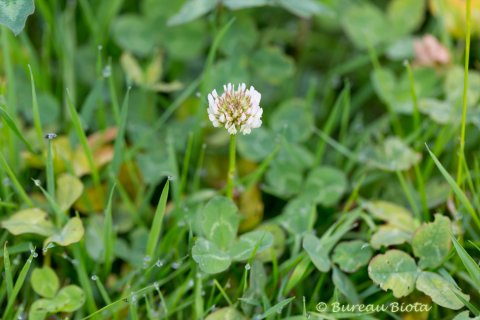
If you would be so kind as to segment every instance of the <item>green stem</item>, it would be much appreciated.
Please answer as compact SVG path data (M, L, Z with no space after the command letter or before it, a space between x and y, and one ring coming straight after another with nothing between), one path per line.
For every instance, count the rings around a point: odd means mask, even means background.
M462 118L460 138L460 143L458 164L457 173L457 185L461 186L463 178L462 165L463 165L464 157L465 139L467 108L468 77L469 60L470 42L470 36L471 14L471 0L467 0L466 7L466 44L465 53L464 76L463 104L462 109Z
M226 193L228 198L233 199L234 181L235 174L236 170L236 136L234 133L230 138L230 142L229 163L229 169L227 179L227 189Z
M413 71L407 59L405 62L405 67L406 67L409 79L411 93L413 105L413 124L414 130L418 130L420 126L420 115L417 96L415 86Z

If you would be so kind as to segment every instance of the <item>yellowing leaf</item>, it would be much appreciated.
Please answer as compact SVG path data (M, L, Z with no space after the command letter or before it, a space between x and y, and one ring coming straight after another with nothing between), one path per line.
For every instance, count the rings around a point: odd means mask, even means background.
M2 227L8 230L11 234L18 235L28 233L38 234L44 236L51 236L54 232L54 227L52 223L48 218L48 214L40 209L36 208L19 211L14 214L9 218L1 223Z
M57 178L57 186L56 201L62 211L70 209L73 204L83 193L84 187L80 179L69 174L63 174Z
M84 234L84 229L83 224L80 218L74 217L68 221L61 231L51 236L45 240L45 244L53 242L61 246L67 246L73 243L79 242L82 238Z
M264 207L260 190L259 190L258 186L254 186L240 195L239 204L239 210L243 218L240 224L239 230L242 232L246 231L251 230L261 222L263 215L263 211Z

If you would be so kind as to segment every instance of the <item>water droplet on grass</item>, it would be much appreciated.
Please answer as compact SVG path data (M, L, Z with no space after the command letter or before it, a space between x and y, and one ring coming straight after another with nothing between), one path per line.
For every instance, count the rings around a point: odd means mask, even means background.
M131 303L136 304L137 302L137 297L135 293L132 293L131 296Z
M245 266L246 271L247 270L250 270L251 268L250 264L247 263Z
M171 266L172 268L176 270L180 268L179 267L181 266L181 263L177 262L173 262Z
M99 279L98 278L97 275L93 274L91 277L91 280L95 281Z
M194 281L191 279L190 279L187 284L188 287L190 288L194 286Z
M48 133L46 134L45 134L44 138L48 140L52 140L56 138L57 136L57 134L55 133Z
M109 78L111 75L111 67L112 66L108 65L104 67L102 71L102 76L105 78Z
M4 186L11 186L11 180L8 178L4 178L2 183L3 183Z
M160 286L158 282L154 282L154 284L153 284L155 289L158 291L160 290Z
M155 264L157 267L161 267L165 264L164 263L163 261L159 259L159 261L158 259Z

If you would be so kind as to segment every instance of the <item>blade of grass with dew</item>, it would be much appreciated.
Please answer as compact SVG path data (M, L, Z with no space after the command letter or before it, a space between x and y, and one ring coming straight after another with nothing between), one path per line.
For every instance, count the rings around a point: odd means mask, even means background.
M32 108L33 120L35 129L37 136L38 142L38 146L41 147L42 146L44 142L43 137L41 119L39 109L34 78L31 66L28 63L28 69L29 69L31 85L32 97Z
M194 313L196 318L201 318L205 312L204 307L204 299L202 294L203 288L202 280L201 277L195 277L194 292Z
M115 235L113 231L112 205L112 202L115 189L115 183L111 189L107 204L105 211L104 225L103 232L104 256L104 278L106 278L110 272L112 264L113 256L113 250L115 238Z
M8 250L9 254L15 254L22 253L30 251L31 245L32 247L31 243L27 242L23 242L12 246L10 246ZM3 249L0 249L0 257L1 259L4 255L4 253Z
M123 305L124 308L125 306L125 301L129 301L129 296L125 296L113 302L112 303L91 313L81 320L85 320L102 315L104 312L112 309L118 305ZM136 295L137 297L155 290L155 288L154 284L151 284L132 293Z
M125 136L127 120L128 116L130 87L129 87L126 92L122 106L120 122L119 127L115 141L114 146L114 154L113 159L111 165L111 173L115 178L119 173L120 167L122 163L123 159L125 142Z
M67 104L71 117L74 128L79 139L83 150L87 158L88 163L91 170L94 183L97 188L100 188L100 180L98 171L94 161L93 155L91 150L88 144L87 138L81 124L81 121L76 109L75 108L69 91L67 88Z
M52 141L51 139L47 139L47 153L46 170L47 190L50 195L54 200L55 198L55 184L54 167L53 162L52 145Z
M3 254L4 260L4 270L7 292L7 296L11 296L13 289L13 277L11 268L10 257L9 252L7 246L7 240L4 244L4 250Z
M12 292L8 297L7 305L4 311L2 319L11 319L11 314L13 311L14 304L17 296L23 286L24 283L30 268L33 260L37 255L37 254L33 249L31 254L22 268L15 282Z
M464 151L465 147L466 129L467 107L468 81L469 62L470 44L471 18L471 0L466 0L466 20L465 51L464 74L463 101L462 108L462 116L460 138L459 154L457 172L457 177L456 182L459 187L463 184L463 160L465 156Z
M472 280L475 285L475 286L479 291L480 293L480 268L479 266L458 241L452 234L451 238L456 251L462 262L465 267L470 275Z
M157 207L151 227L148 238L146 250L145 255L153 259L156 258L155 251L156 251L157 243L159 239L162 227L163 220L165 213L166 205L168 197L170 181L168 179L162 191Z
M429 153L437 167L448 183L459 200L469 213L479 228L480 228L480 220L476 212L468 198L460 188L455 181L443 166L437 158L431 151L427 144L426 147Z
M34 180L34 184L39 188L47 200L55 215L56 219L56 227L60 227L67 221L67 217L66 216L61 210L55 199L44 189L38 181Z
M231 300L228 296L228 295L224 289L220 284L217 279L214 279L214 284L220 292L220 293L225 300L229 305L230 306L234 305L233 304Z
M9 114L3 107L0 107L0 115L4 120L7 125L20 140L24 143L27 148L31 153L35 153L33 148L31 145L23 135L16 124L14 120Z
M84 290L86 299L86 304L88 312L93 313L98 309L96 305L95 300L93 293L93 289L91 285L91 278L88 276L85 264L85 259L80 245L83 241L79 243L75 243L70 246L73 253L74 257L73 265L76 271L81 288Z
M178 175L179 169L178 169L176 153L175 149L175 145L172 134L171 130L168 130L166 140L167 145L168 159L169 166L172 171L172 173L170 177L167 178L172 181L173 187L172 186L173 192L173 199L175 204L178 205L180 200L179 187L179 183L173 183L173 181L178 179Z
M33 207L33 203L28 196L26 192L22 186L19 182L14 173L11 169L4 157L2 153L0 151L0 164L3 169L7 174L12 182L19 196L23 201L26 204L31 207Z

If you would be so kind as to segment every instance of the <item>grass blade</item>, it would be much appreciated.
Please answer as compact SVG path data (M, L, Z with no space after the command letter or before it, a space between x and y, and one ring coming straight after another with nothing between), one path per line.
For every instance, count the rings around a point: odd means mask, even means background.
M32 99L32 110L34 125L37 136L39 146L40 148L43 144L43 137L41 121L38 102L37 97L34 78L31 66L30 67L30 63L28 66L29 70L31 83Z
M428 147L428 145L426 145L428 151L434 162L448 183L459 200L469 213L479 228L480 228L480 220L476 213L476 212L471 203L465 194L460 188L455 181Z
M87 138L81 124L80 118L73 104L73 101L67 88L67 104L71 117L73 126L80 141L80 143L87 158L87 160L91 170L94 183L96 187L100 188L100 180L97 168L94 162L93 155L91 150L88 144Z
M165 212L166 205L168 197L169 189L169 181L168 179L164 187L158 203L154 218L152 224L147 243L146 254L149 258L154 258L155 250L160 236L162 224Z
M53 199L55 199L55 188L54 167L53 163L52 146L52 140L48 137L47 144L47 157L46 168L47 186L47 190Z
M0 115L4 120L7 125L20 140L24 143L27 148L31 153L35 153L33 148L23 135L21 132L13 119L7 112L4 108L0 107Z
M470 42L471 18L471 0L466 0L466 18L465 51L464 74L463 100L462 109L462 116L460 138L459 155L457 173L457 184L461 185L463 178L463 163L465 155L464 153L465 145L466 131L467 109L467 105L468 83L469 82L468 75L469 64Z
M480 267L475 261L468 253L453 235L452 236L452 241L457 253L468 272L475 286L479 291L480 293Z
M13 288L13 277L11 268L10 257L7 246L7 242L5 242L4 245L4 262L5 276L7 292L8 296L11 296Z
M115 238L113 231L112 205L112 201L115 188L113 184L110 194L106 209L105 210L105 215L103 235L104 237L103 242L104 240L104 276L106 277L110 272L112 264L113 249Z
M19 182L14 173L9 166L2 153L0 153L0 165L10 178L18 194L24 203L26 203L28 206L33 207L33 204L26 192L22 186Z
M11 295L9 295L8 300L7 306L4 312L2 319L11 319L11 313L12 313L15 300L23 285L26 277L29 271L33 258L36 257L37 253L33 250L32 250L30 255L20 272L18 277L13 288Z
M123 102L119 127L117 135L114 146L114 155L111 166L111 172L115 178L118 174L123 159L125 141L124 140L125 133L128 114L129 104L129 97L130 87L129 87L126 94Z

